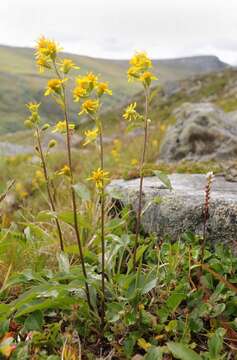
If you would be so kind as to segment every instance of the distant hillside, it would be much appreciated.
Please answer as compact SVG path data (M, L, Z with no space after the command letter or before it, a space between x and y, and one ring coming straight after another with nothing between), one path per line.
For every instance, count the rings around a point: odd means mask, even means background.
M43 98L43 91L49 75L46 72L43 76L38 74L34 61L33 49L12 47L4 46L0 46L0 133L10 132L14 132L23 128L23 123L26 113L24 104L30 101L34 100L43 102L42 107L42 114L44 118L51 122L61 119L62 116L60 110L53 106L50 99ZM71 54L64 54L63 56L71 57L81 68L81 74L90 70L100 74L104 80L109 81L114 93L113 97L107 99L105 106L105 110L114 106L118 106L126 101L128 96L131 97L139 90L138 86L127 84L126 71L129 61L121 60L110 60L93 58ZM187 78L193 75L202 74L211 71L218 71L227 67L227 65L214 56L199 56L190 58L163 60L154 60L154 71L159 78L161 83ZM72 112L76 114L78 111L78 104L71 104ZM75 114L74 119L77 120Z

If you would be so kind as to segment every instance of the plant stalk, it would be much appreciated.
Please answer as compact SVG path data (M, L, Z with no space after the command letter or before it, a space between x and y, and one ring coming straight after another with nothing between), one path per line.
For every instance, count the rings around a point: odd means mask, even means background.
M133 266L134 272L136 269L136 260L138 244L140 227L141 223L142 203L143 179L144 181L144 172L143 170L146 158L147 149L148 141L148 104L149 98L148 89L144 88L145 96L145 102L144 123L144 139L142 153L140 164L139 173L140 177L139 192L139 199L137 216L136 223L136 228L135 243L133 251Z
M102 290L102 294L101 313L101 328L102 332L104 331L105 319L105 233L104 229L105 221L105 199L104 184L104 180L102 183L102 187L100 195L101 207L101 243L102 263L101 282ZM99 129L100 147L100 165L102 170L104 170L104 154L103 137L103 133L102 122L100 121Z
M45 158L42 147L39 129L37 125L36 131L38 146L41 160L43 169L44 176L45 178L47 191L51 209L51 211L56 212L56 209L53 197L50 189L50 185L48 173L46 163ZM64 251L64 248L63 239L61 227L58 219L56 218L55 217L55 222L57 229L59 237L60 243L60 247L61 251Z
M68 109L66 91L64 84L62 84L62 88L63 92L62 96L63 104L64 115L66 123L66 142L67 150L68 164L70 172L70 185L72 204L74 224L74 228L79 252L81 262L82 270L85 280L85 286L87 299L89 307L92 309L92 305L91 304L89 288L87 280L87 275L84 258L83 250L80 233L79 228L77 215L77 211L76 194L74 188L74 178L72 162L71 145L71 138L69 126L69 122ZM54 68L57 75L60 80L62 80L62 78L54 61Z

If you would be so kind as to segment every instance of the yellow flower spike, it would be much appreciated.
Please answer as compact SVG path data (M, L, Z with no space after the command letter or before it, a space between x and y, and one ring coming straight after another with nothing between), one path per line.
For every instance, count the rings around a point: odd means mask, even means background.
M153 76L148 70L153 67L152 66L152 62L145 52L138 52L131 58L130 62L130 66L131 65L127 72L128 77L128 81L137 80L143 81L145 86L149 86L151 81L156 79L152 78Z
M135 101L134 103L129 105L125 110L124 114L123 115L124 119L130 121L136 120L139 116L138 112L136 110L136 105L137 105Z
M35 103L31 102L27 104L26 105L27 109L30 111L31 115L26 119L24 123L26 127L31 128L33 127L33 125L40 122L40 117L38 112L40 105L40 103Z
M98 84L97 82L96 88L98 96L102 96L103 94L107 94L111 96L112 96L112 90L109 89L108 84L107 82L99 82Z
M145 86L150 86L150 85L152 81L153 80L157 80L157 76L156 78L151 72L147 71L143 73L142 74L139 78L140 81L144 83Z
M100 190L103 188L104 184L104 183L109 181L109 172L107 172L103 170L100 168L98 168L98 169L92 172L91 177L90 176L87 180L95 182L96 187Z
M38 39L36 46L36 58L38 59L47 58L47 57L51 60L55 60L57 56L57 55L62 49L55 41L48 39L43 36Z
M100 105L99 100L93 99L89 99L85 101L84 101L81 107L81 112L78 114L81 115L86 113L87 114L93 114L97 112L99 108Z
M57 123L52 131L52 133L54 133L58 132L62 134L66 133L67 129L66 121L64 120L65 121L61 121L57 122ZM72 131L75 129L75 124L71 123L69 125L69 130Z
M76 65L71 59L69 59L66 58L62 60L60 64L60 69L64 74L68 74L70 70L75 69L75 70L79 70L81 68L77 66Z
M55 173L58 175L61 175L70 176L70 169L68 165L64 165L64 167Z
M50 79L47 84L47 87L44 94L45 96L49 96L50 94L55 93L59 95L61 95L62 89L62 85L68 80L66 79L61 80L59 79Z
M87 146L85 145L92 143L94 141L95 141L99 134L99 130L100 129L96 128L93 130L89 130L85 131L85 134L84 132L86 139L85 137L85 141L83 145L83 146Z

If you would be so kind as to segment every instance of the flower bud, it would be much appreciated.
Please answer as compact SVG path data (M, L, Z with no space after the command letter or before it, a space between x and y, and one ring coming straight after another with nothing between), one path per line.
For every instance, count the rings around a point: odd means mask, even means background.
M50 141L48 145L49 148L52 148L57 145L57 141L54 139L50 140Z
M33 127L33 125L32 121L31 121L28 119L24 121L24 123L25 127L29 128L29 129Z
M50 126L50 124L46 123L48 124L44 124L41 130L43 131L47 130Z

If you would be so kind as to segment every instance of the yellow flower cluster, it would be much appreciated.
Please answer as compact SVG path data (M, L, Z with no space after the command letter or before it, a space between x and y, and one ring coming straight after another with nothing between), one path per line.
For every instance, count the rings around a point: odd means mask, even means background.
M81 106L81 112L78 114L81 115L86 113L89 114L93 114L98 111L100 106L98 98L105 94L112 95L112 90L109 89L108 83L104 82L98 82L98 76L91 72L86 75L82 76L78 76L76 79L76 85L73 91L73 96L75 103L85 99Z
M100 190L104 187L104 183L109 181L109 172L107 172L103 170L100 168L98 168L98 169L92 172L91 177L90 176L87 180L95 182L96 187Z
M82 103L81 110L82 111L78 114L80 115L87 113L85 114L93 114L97 112L100 106L100 104L99 100L95 99L89 99L87 100Z
M30 113L30 116L26 119L24 123L26 127L31 128L36 124L38 124L40 121L39 111L40 103L35 103L31 102L27 104L26 105L26 106Z
M51 63L55 61L57 56L57 55L61 49L58 44L54 41L46 38L43 36L37 41L36 50L36 60L37 64L39 67L40 72L44 72L45 68L51 69Z
M135 101L133 104L131 104L126 108L124 113L123 116L125 120L132 121L137 120L140 116L140 114L136 111L136 107L137 105Z
M98 79L98 77L94 74L91 72L84 76L78 76L76 79L76 86L73 91L74 99L75 102L78 102L82 98L88 97L94 89L97 83Z
M96 87L97 92L98 96L102 96L103 94L107 94L111 96L112 94L112 90L109 89L108 84L107 82L99 82Z
M60 69L64 74L68 74L70 70L74 69L78 70L81 68L79 67L70 59L64 58L66 59L63 59L60 63Z
M65 81L66 83L67 79L62 79L64 80L59 79L55 78L57 79L50 79L47 84L47 87L44 94L45 96L49 96L50 94L54 94L61 95L62 93L62 87Z
M62 134L66 133L67 129L66 121L64 120L65 121L61 121L57 122L57 123L52 131L52 133L54 133L58 132ZM71 123L69 125L69 130L72 131L75 129L75 124Z
M138 52L131 58L130 62L130 66L127 73L128 75L128 79L129 81L133 80L137 80L142 82L145 87L149 87L152 81L153 80L157 80L157 78L148 70L152 68L152 63L151 58L150 60L145 52Z
M98 136L99 132L99 130L100 129L96 128L92 130L86 130L84 134L85 134L85 141L83 145L85 146L86 145L91 143L95 141Z
M71 176L70 175L70 169L68 165L64 165L63 168L62 167L59 171L58 170L56 174L59 175Z

